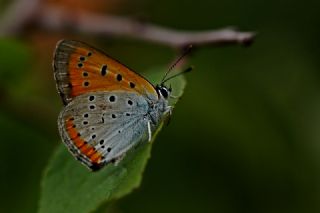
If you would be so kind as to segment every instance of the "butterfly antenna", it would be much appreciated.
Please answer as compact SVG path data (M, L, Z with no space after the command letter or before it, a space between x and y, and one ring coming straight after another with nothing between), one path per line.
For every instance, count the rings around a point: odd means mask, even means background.
M161 84L162 84L168 80L165 80L168 75L173 69L185 56L189 54L192 48L192 45L190 44L180 57L171 65L167 71L162 79ZM170 78L171 80L171 77Z
M189 67L183 71L172 76L171 76L168 78L164 80L163 80L161 84L163 84L169 80L178 76L189 72L193 70L193 68L195 67L191 66Z

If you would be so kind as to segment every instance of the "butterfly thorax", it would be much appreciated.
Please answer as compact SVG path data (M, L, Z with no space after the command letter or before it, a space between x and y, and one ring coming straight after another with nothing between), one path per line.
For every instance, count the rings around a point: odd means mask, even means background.
M155 127L160 123L163 118L167 116L168 113L170 113L171 108L172 107L168 106L168 98L170 97L171 89L172 88L168 89L166 86L162 85L157 85L155 88L157 92L158 96L158 100L154 103L153 102L149 103L149 107L148 114L149 118L151 121L152 126Z
M166 115L170 110L170 108L168 105L168 100L162 97L161 97L154 103L149 103L149 108L145 118L151 121L151 124L153 128L156 128L161 121Z

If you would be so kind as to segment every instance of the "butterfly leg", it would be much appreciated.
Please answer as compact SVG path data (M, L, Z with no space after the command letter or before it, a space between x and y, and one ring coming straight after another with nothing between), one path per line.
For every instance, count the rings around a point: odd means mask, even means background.
M115 166L118 166L121 161L122 161L125 156L125 154L122 154L122 155L112 160L111 162L114 163Z
M148 126L148 142L150 142L152 138L151 125L150 121L148 120L147 124Z
M180 100L181 98L182 97L171 95L170 94L170 98L176 99Z
M172 106L168 106L165 112L164 111L165 118L165 122L167 126L168 126L171 120L172 113L173 107Z

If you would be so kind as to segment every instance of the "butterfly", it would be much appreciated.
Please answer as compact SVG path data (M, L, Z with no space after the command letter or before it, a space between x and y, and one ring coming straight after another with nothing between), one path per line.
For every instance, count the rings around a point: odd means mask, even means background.
M116 163L120 161L128 151L142 141L150 141L154 132L163 119L171 115L172 107L168 105L168 100L172 91L163 84L174 76L166 79L168 71L160 84L155 86L143 77L103 52L82 42L71 40L62 40L57 43L54 55L53 66L57 89L65 106L60 113L58 119L58 129L63 142L74 157L91 170L96 171L111 162Z

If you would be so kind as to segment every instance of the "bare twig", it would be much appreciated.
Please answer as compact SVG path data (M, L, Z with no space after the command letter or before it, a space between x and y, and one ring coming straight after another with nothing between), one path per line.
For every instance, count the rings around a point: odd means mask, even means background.
M6 36L19 33L34 17L35 13L37 10L41 0L16 0L4 11L0 18L1 18L0 23L0 36Z
M68 11L65 11L59 8L47 7L41 11L41 16L38 20L41 22L41 26L47 26L49 29L62 30L71 29L86 33L129 37L161 44L173 47L182 47L189 44L193 44L195 46L210 44L224 44L228 43L235 44L246 44L252 41L254 37L254 33L248 32L238 32L231 28L225 29L199 32L179 31L170 29L125 18L121 17L101 15L85 13L80 13L76 16Z
M253 41L255 34L251 32L240 32L230 28L197 32L185 31L179 31L141 22L123 17L103 15L83 12L71 12L65 9L46 5L37 6L41 0L18 0L10 9L0 24L0 29L2 35L9 34L16 34L21 31L28 21L44 28L61 32L70 30L90 34L114 36L120 36L138 39L168 46L175 48L181 48L190 44L197 46L212 44L216 45L227 44L239 44L246 45ZM27 11L24 11L27 2L32 4ZM10 26L9 20L15 19L14 25ZM24 13L20 14L22 10Z

